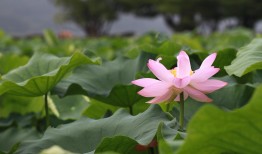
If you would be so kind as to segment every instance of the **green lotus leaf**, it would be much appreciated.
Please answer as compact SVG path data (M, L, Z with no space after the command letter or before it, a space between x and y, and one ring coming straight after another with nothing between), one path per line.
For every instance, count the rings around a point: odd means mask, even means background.
M103 140L98 146L95 151L95 153L99 153L108 152L108 151L113 152L129 154L147 154L147 150L143 151L140 151L136 149L136 146L139 145L136 141L128 137L124 136L114 136L116 137L108 138L104 138Z
M252 80L253 78L253 83L257 84L262 83L262 70L256 70L257 71L254 71L253 77Z
M95 99L89 99L88 103L88 107L87 108L84 112L83 115L93 119L99 119L104 117L107 113L111 113L116 111L116 110L120 108L112 105L111 105L103 103Z
M188 135L183 146L179 149L178 154L187 154L191 153L198 154L220 154L225 153L254 154L261 154L262 129L262 125L261 121L262 117L262 102L261 104L262 84L256 90L254 94L248 104L242 108L229 112L223 111L212 105L208 105L200 109L190 122L187 131Z
M3 94L5 95L0 96L1 103L0 104L0 117L6 117L12 113L13 112L24 114L32 112L40 112L43 108L43 98L41 97L27 97L10 95Z
M204 39L206 41L205 44L205 48L210 51L210 50L215 51L227 48L230 48L237 49L249 43L254 37L255 36L253 31L248 29L240 28L236 28L229 30L222 33L220 32L216 32L210 35L211 36Z
M169 114L162 112L161 108L157 105L152 105L148 110L136 116L131 116L125 109L118 110L115 114L110 117L103 119L98 120L88 119L83 119L76 121L72 123L63 125L58 128L48 128L44 135L41 139L37 140L26 141L21 144L21 147L17 153L35 154L42 150L50 147L54 145L57 145L66 150L76 153L85 153L93 151L102 140L104 137L124 136L128 137L134 140L138 143L142 145L148 145L152 140L157 132L158 126L161 122L165 122L163 123L171 125L176 122Z
M239 49L239 50L236 57L237 58L232 61L231 65L225 67L226 70L229 75L231 75L233 74L239 77L240 77L254 70L261 69L262 69L262 38L257 38L255 39L254 39L247 45Z
M2 54L4 55L0 55L0 67L1 65L0 72L2 74L4 74L15 68L18 68L16 67L24 65L28 62L29 58L27 56L23 56L16 54Z
M13 70L6 74L2 76L2 81L0 85L0 94L6 93L15 95L28 96L34 97L43 95L47 93L51 89L68 73L74 68L82 64L98 64L98 60L94 61L90 59L84 55L78 52L74 53L71 57L65 57L61 58L45 53L36 52L30 60L26 65Z
M57 115L59 119L67 120L68 119L79 119L81 116L83 112L84 112L88 105L88 101L84 98L85 97L80 95L68 96L61 99L57 96L56 95L52 95L51 98L51 100L54 104L57 111Z
M159 154L174 154L175 151L179 149L179 148L182 144L183 143L183 139L186 137L186 133L178 131L175 129L169 127L163 123L162 122L159 126L157 134L157 140L158 144Z
M131 81L135 79L136 73L139 71L143 71L147 70L147 60L153 56L145 53L135 59L129 59L120 57L112 61L103 63L101 66L92 65L85 65L81 66L74 70L73 74L67 78L62 80L54 89L54 93L63 96L73 94L84 94L103 102L112 105L123 107L129 107L138 102L143 98L136 93L142 88L132 85L130 85Z
M11 114L6 118L0 118L0 132L1 132L9 128L13 127L22 128L27 128L32 126L30 125L34 125L37 117L36 114L32 113L23 115L17 113L13 113Z
M41 135L34 129L30 129L14 128L10 128L0 133L0 138L1 142L0 143L0 150L6 152L10 151L13 146L18 143L22 142L23 140L30 139L36 139L40 138Z

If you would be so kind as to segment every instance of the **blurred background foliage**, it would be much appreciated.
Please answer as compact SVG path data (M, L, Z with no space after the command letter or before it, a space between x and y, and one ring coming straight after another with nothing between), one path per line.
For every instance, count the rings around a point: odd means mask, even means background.
M91 36L98 36L103 34L107 34L111 24L116 21L119 15L123 13L130 13L140 17L152 17L161 16L166 25L174 32L197 29L197 27L208 28L212 31L217 30L220 22L231 17L236 21L236 25L252 29L256 23L261 19L262 5L262 1L256 0L241 0L237 1L233 0L160 0L132 0L134 1L126 0L104 0L100 1L92 0L51 0L56 6L62 8L56 17L60 21L73 21L82 28L85 33Z

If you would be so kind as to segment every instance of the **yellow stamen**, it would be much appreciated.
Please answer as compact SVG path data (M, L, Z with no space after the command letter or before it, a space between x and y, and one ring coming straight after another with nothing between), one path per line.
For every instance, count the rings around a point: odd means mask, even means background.
M171 71L170 69L171 74L174 75L175 78L177 76L177 72L176 69L172 69ZM191 69L190 74L191 75L194 73Z
M176 78L176 71L177 73L176 69L171 69L173 70L170 70L173 76L174 75Z

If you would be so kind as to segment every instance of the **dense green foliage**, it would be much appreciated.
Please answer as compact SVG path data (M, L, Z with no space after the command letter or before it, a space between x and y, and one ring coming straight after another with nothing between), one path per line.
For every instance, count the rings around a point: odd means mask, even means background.
M154 153L167 154L215 153L213 154L232 153L246 154L248 153L257 154L261 153L261 135L262 127L261 123L262 71L262 55L261 36L244 29L237 29L222 33L214 33L209 36L200 36L194 33L177 33L171 36L154 33L150 33L137 37L128 38L116 37L60 39L50 31L45 31L43 38L15 39L0 31L0 71L1 75L0 90L0 153L34 154L39 153L90 153L119 154L123 153L138 154ZM208 95L215 101L209 104L201 103L188 98L185 103L185 119L186 131L182 132L178 129L179 115L179 106L177 102L172 102L170 113L166 112L166 103L155 105L147 104L148 99L141 97L136 92L141 89L130 84L132 80L143 77L154 77L147 67L147 60L162 57L162 62L168 69L176 66L176 57L180 50L184 50L189 54L193 71L197 69L205 57L211 53L217 52L217 57L214 65L222 70L214 77L229 83L226 87ZM47 96L50 118L50 125L47 129L45 120L43 95Z

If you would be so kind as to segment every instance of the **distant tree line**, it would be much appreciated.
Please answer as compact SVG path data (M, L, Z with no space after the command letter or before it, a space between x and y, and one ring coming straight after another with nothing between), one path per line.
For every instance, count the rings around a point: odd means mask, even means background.
M111 25L117 18L120 13L132 13L140 17L149 17L162 16L167 26L174 31L192 30L204 23L208 25L212 30L216 30L218 22L226 18L233 18L237 19L239 25L249 28L253 28L255 23L262 18L262 0L51 0L55 5L62 8L59 17L63 21L73 21L84 30L87 35L94 36L102 35L107 33Z

